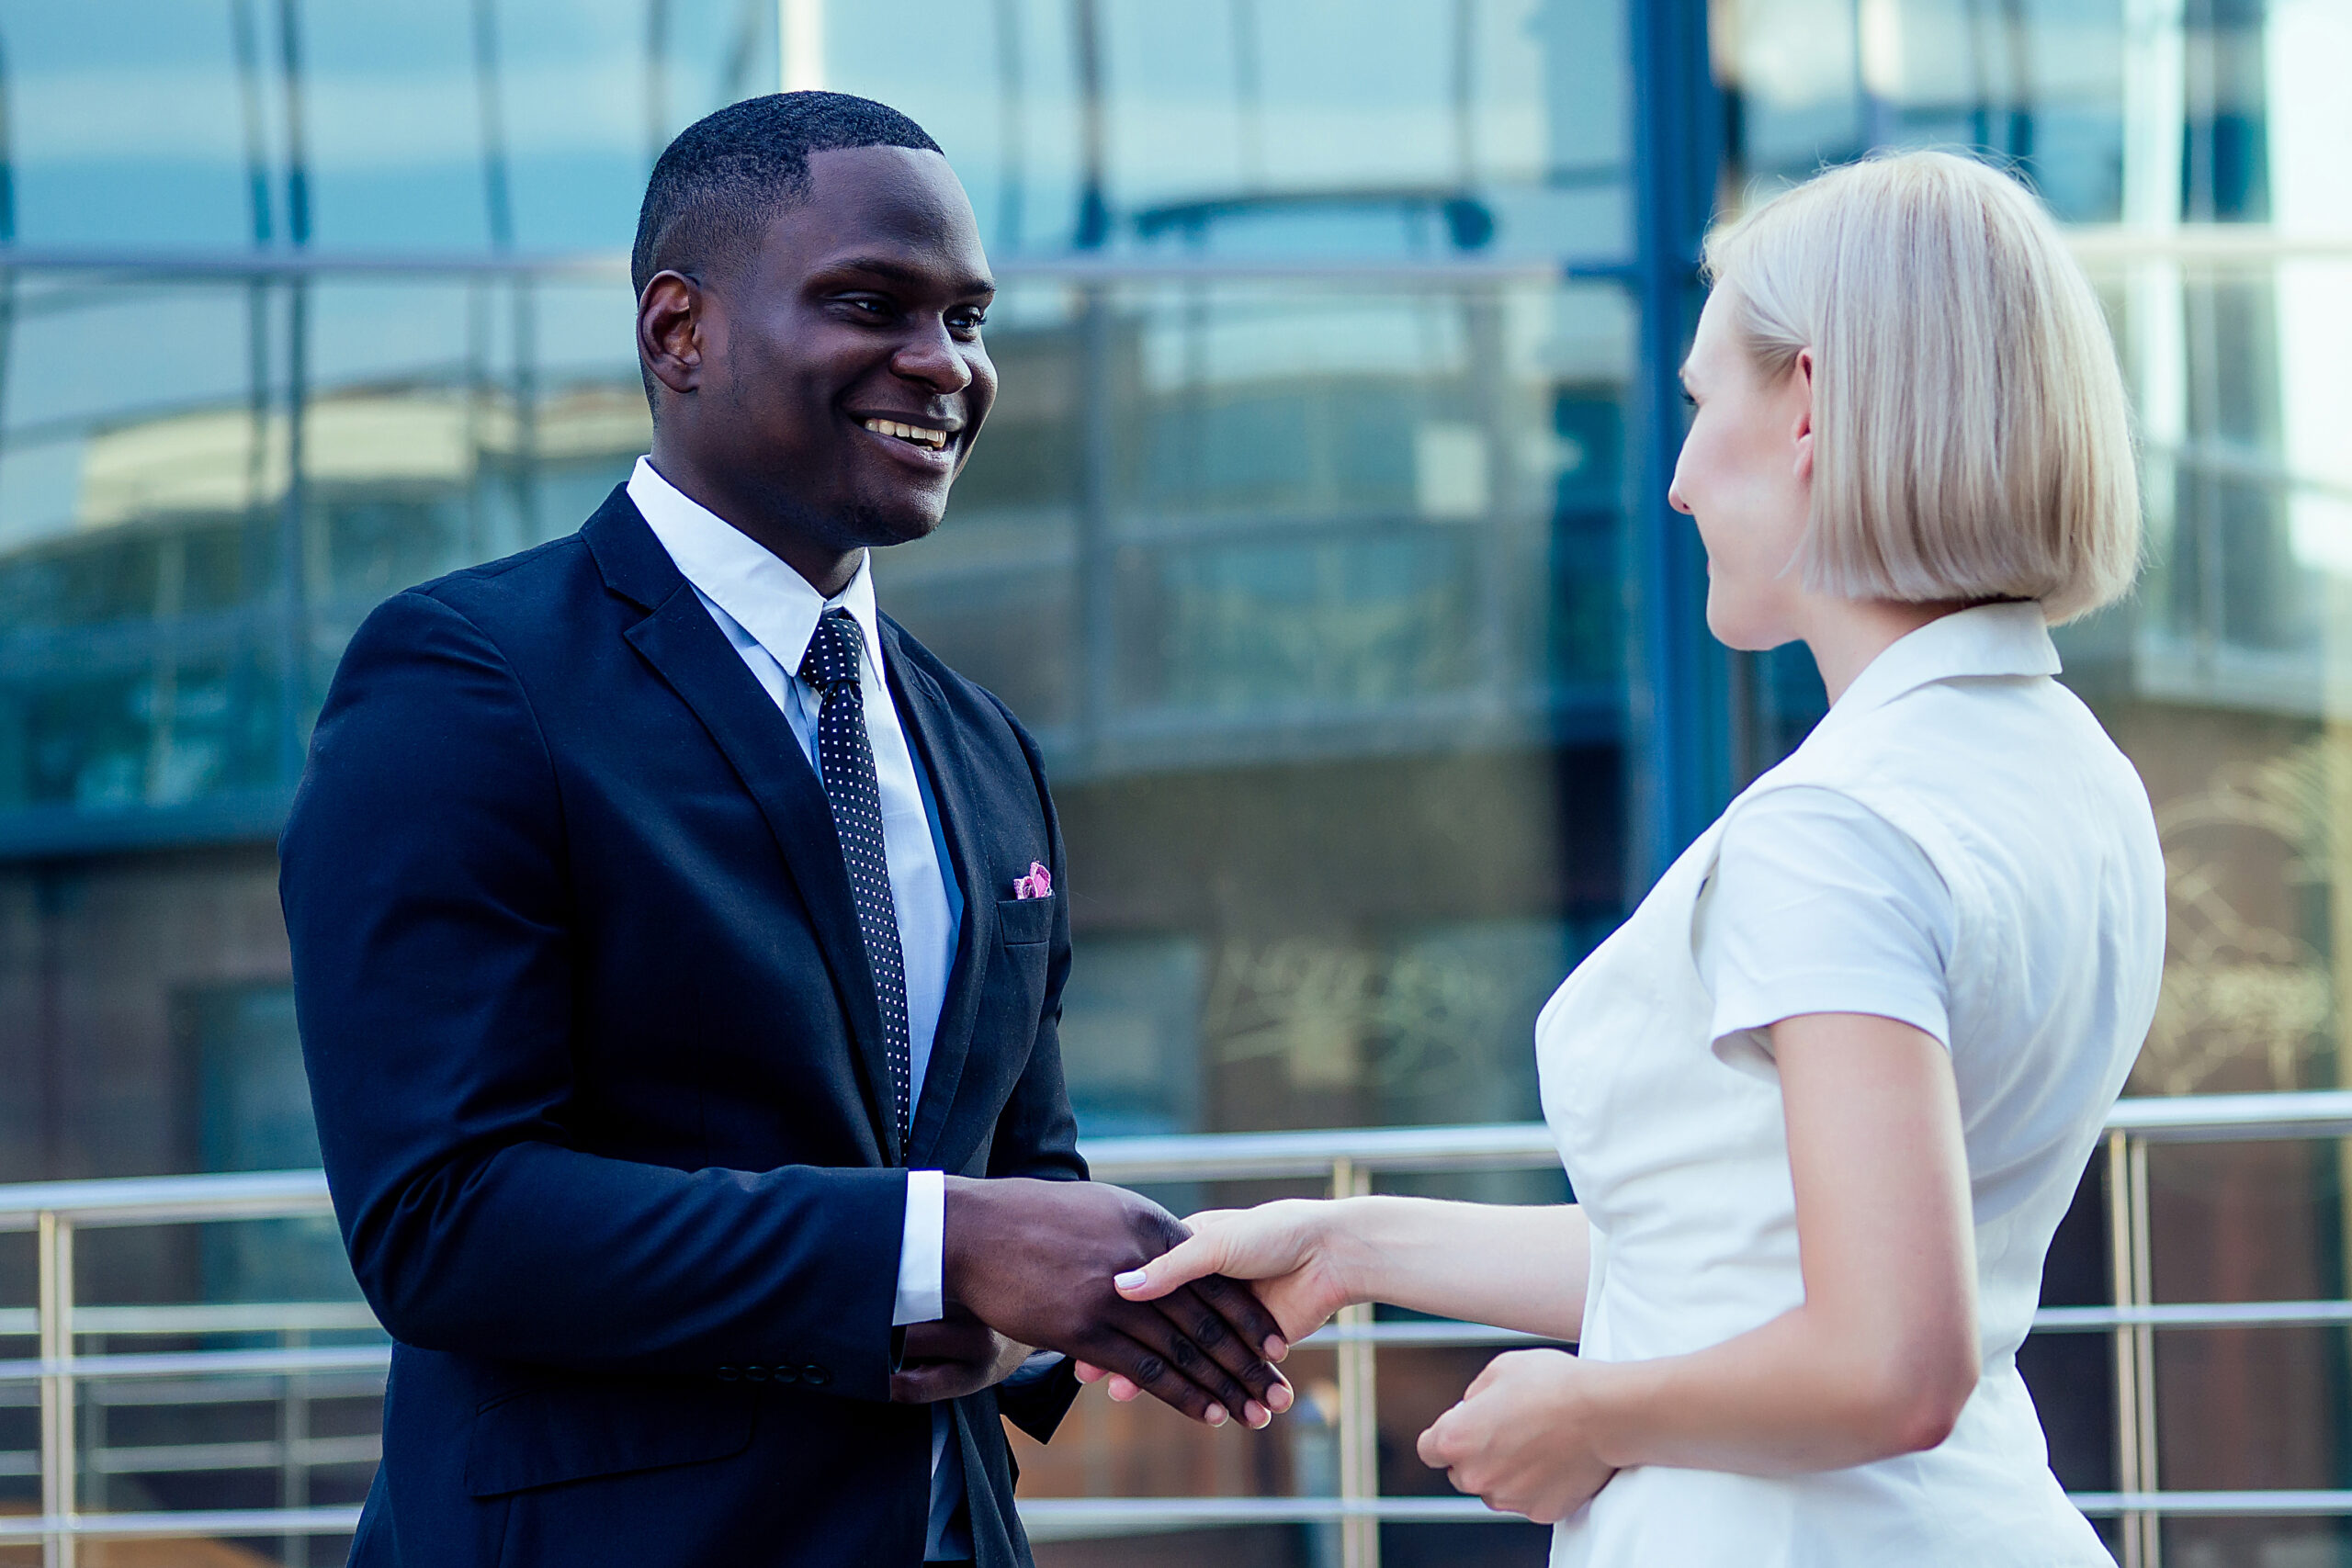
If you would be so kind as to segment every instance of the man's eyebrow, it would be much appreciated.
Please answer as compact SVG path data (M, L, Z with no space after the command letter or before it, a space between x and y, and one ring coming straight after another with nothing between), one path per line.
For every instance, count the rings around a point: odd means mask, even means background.
M824 269L826 274L862 273L884 277L912 287L927 287L935 282L935 275L923 268L885 256L851 256L827 265ZM997 283L985 274L967 276L953 286L950 291L958 297L996 293Z

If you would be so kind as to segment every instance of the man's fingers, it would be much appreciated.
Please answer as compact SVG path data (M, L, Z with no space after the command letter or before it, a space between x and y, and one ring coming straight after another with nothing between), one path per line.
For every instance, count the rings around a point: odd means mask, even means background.
M1291 1391L1280 1372L1254 1348L1270 1337L1261 1314L1244 1313L1237 1303L1217 1297L1238 1297L1254 1304L1254 1296L1216 1275L1170 1294L1157 1304L1179 1332L1203 1349L1228 1374L1246 1386L1268 1412L1280 1412L1291 1404Z
M1213 1234L1193 1236L1141 1268L1116 1275L1113 1282L1120 1294L1132 1302L1152 1302L1195 1280L1218 1271L1224 1248Z
M1197 1297L1187 1292L1158 1303L1156 1311L1137 1314L1125 1331L1152 1349L1178 1373L1210 1394L1227 1413L1252 1427L1262 1427L1272 1417L1253 1392L1194 1337L1193 1329L1216 1322L1210 1337L1229 1341L1231 1337ZM1145 1380L1136 1380L1156 1394L1160 1392ZM1263 1369L1269 1378L1279 1378L1270 1366Z
M951 1378L967 1370L954 1364L936 1362L903 1369L890 1375L890 1400L902 1404L933 1404L950 1390Z
M1164 1354L1147 1342L1113 1330L1102 1348L1102 1364L1184 1415L1212 1427L1222 1426L1228 1418L1228 1409L1196 1382L1172 1366Z
M1287 1354L1288 1343L1273 1315L1249 1286L1221 1274L1212 1274L1194 1282L1193 1290L1212 1305L1240 1338L1241 1343L1262 1354L1267 1361L1280 1361Z

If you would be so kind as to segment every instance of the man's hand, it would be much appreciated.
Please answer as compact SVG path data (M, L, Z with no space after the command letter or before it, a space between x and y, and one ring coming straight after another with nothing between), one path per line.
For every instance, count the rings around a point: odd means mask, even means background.
M1611 1477L1613 1468L1598 1455L1582 1398L1586 1366L1568 1352L1546 1349L1509 1352L1494 1359L1471 1384L1461 1401L1443 1414L1419 1438L1418 1454L1430 1468L1443 1470L1457 1490L1476 1495L1496 1511L1520 1514L1540 1524L1557 1523L1586 1505Z
M1329 1221L1336 1207L1328 1201L1292 1200L1271 1202L1252 1209L1210 1211L1193 1214L1183 1222L1192 1237L1141 1270L1114 1281L1122 1295L1132 1301L1156 1301L1182 1286L1213 1275L1244 1281L1275 1317L1282 1337L1294 1343L1317 1329L1343 1306L1362 1298L1339 1258L1338 1234ZM1108 1384L1109 1397L1117 1402L1132 1401L1142 1392L1128 1380L1113 1372ZM1080 1382L1093 1382L1106 1376L1106 1369L1080 1360L1075 1369Z
M958 1304L951 1302L944 1318L907 1327L899 1368L890 1378L890 1398L894 1403L924 1404L962 1397L1000 1383L1017 1371L1031 1352L1030 1348L997 1334Z
M1186 1239L1184 1226L1159 1205L1120 1188L1089 1182L950 1177L945 1179L944 1291L989 1327L1021 1343L1060 1351L1120 1374L1175 1408L1213 1427L1231 1416L1257 1428L1291 1404L1293 1391L1269 1361L1287 1352L1279 1325L1249 1289L1217 1275L1201 1279L1148 1303L1124 1300L1112 1284L1115 1276L1139 1268Z

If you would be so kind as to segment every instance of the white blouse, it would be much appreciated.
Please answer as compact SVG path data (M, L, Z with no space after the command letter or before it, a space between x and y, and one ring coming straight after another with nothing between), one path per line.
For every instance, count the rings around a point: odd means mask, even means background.
M1535 1032L1545 1111L1594 1237L1581 1354L1618 1361L1690 1353L1753 1329L1804 1301L1779 1081L1763 1031L1779 1019L1815 1010L1871 1012L1912 1022L1951 1050L1971 1182L1984 1373L1949 1439L1934 1450L1846 1470L1773 1478L1648 1466L1623 1472L1555 1534L1554 1563L1613 1568L1671 1562L1680 1568L1961 1568L2111 1562L2050 1472L2041 1427L2013 1359L2031 1324L2045 1253L2154 1014L2164 946L2163 865L2144 787L2086 708L2053 680L2059 661L2036 606L1994 604L1945 616L1898 641L1870 665L1793 756L1753 784L1548 1002Z

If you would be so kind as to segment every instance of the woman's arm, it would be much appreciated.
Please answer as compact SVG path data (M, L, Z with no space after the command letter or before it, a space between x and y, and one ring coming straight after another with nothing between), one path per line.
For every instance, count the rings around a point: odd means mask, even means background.
M1498 1506L1557 1519L1582 1504L1613 1469L1648 1463L1766 1474L1842 1468L1938 1445L1949 1433L1980 1376L1969 1184L1950 1055L1936 1039L1907 1025L1863 1014L1819 1014L1782 1021L1770 1030L1784 1097L1805 1302L1754 1330L1695 1354L1636 1362L1592 1363L1545 1351L1503 1356L1421 1439L1422 1458Z
M1213 1211L1191 1217L1193 1237L1116 1283L1131 1300L1152 1300L1209 1273L1256 1281L1259 1294L1294 1341L1318 1326L1342 1306L1372 1301L1573 1341L1580 1325L1589 1261L1589 1232L1581 1210L1572 1205L1514 1207L1376 1195L1336 1201L1287 1200L1248 1210Z
M1334 1241L1351 1285L1350 1302L1380 1302L1420 1312L1574 1342L1580 1329L1589 1264L1589 1230L1581 1208L1576 1205L1508 1206L1374 1195L1332 1203Z

